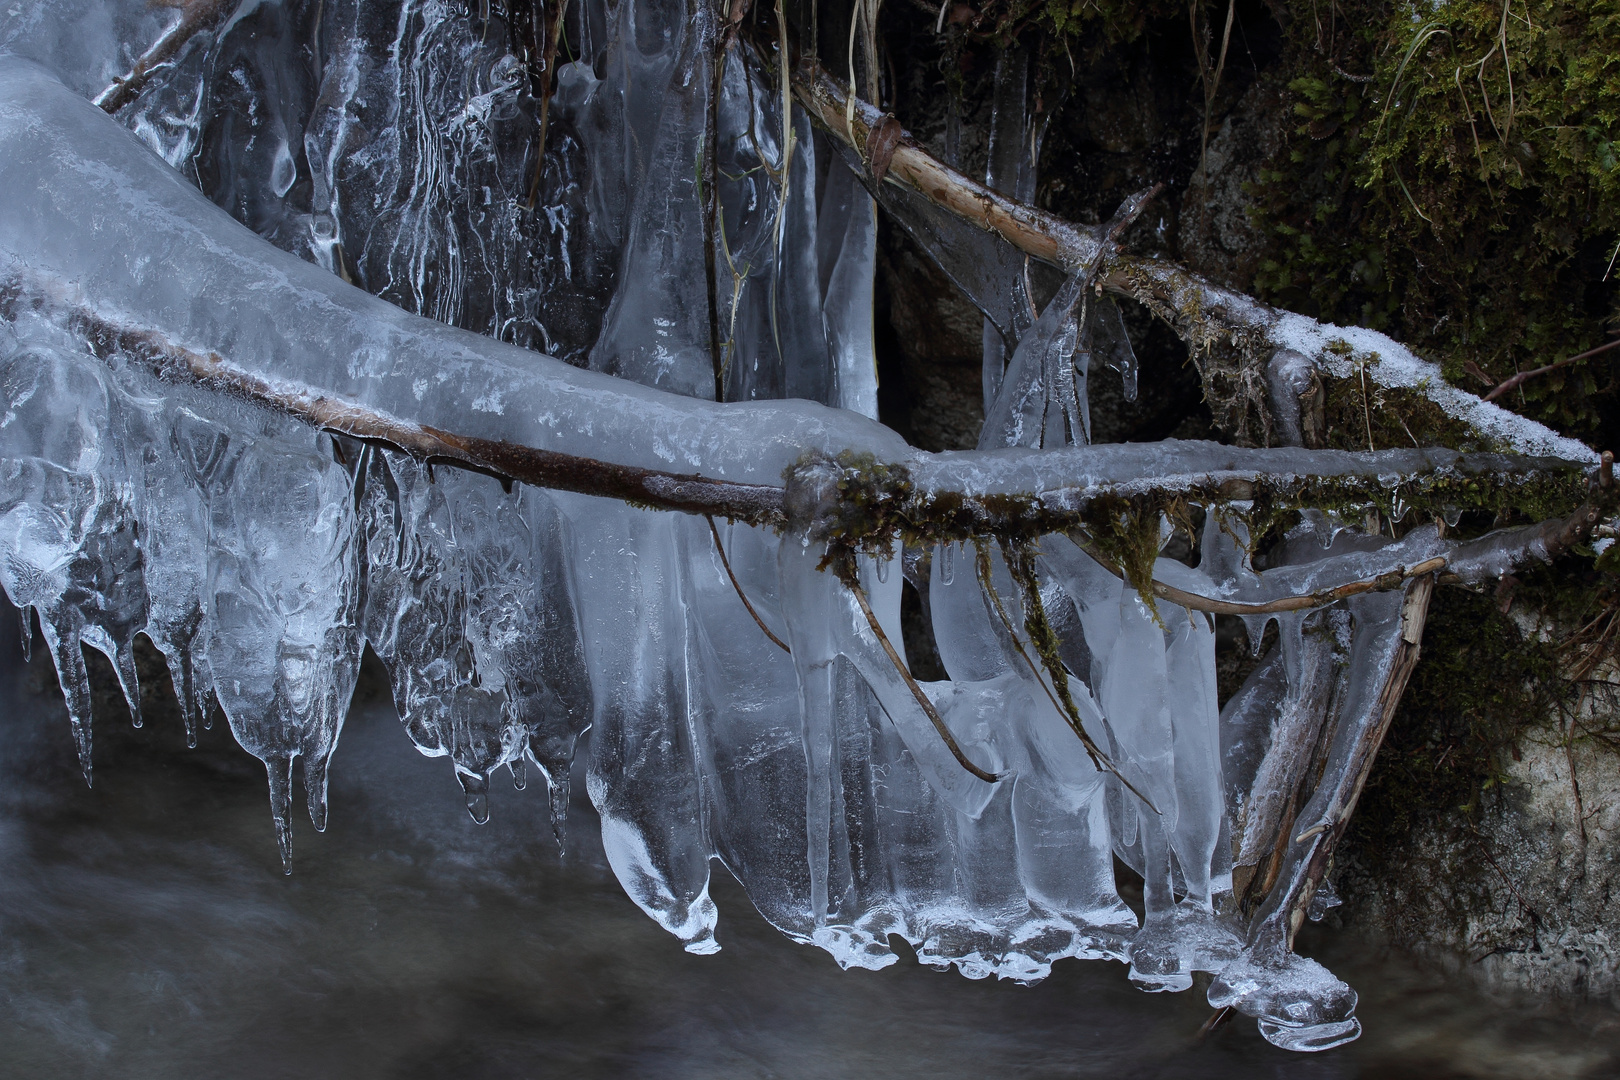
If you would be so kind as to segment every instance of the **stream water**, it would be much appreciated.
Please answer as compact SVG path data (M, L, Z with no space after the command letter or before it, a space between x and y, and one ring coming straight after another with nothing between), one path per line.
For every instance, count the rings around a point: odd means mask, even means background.
M1246 1019L1196 1040L1208 1012L1200 993L1146 995L1129 986L1121 965L1064 961L1034 989L937 973L907 960L882 972L841 972L824 952L794 946L756 916L730 878L718 877L721 953L694 957L630 903L606 866L587 803L577 798L566 853L551 838L542 786L492 792L490 824L472 824L446 762L422 759L403 736L386 697L363 686L333 769L330 831L297 830L293 876L281 875L259 763L235 747L219 724L188 752L177 725L157 717L139 732L100 710L95 789L79 781L67 720L44 657L22 663L12 610L0 613L0 1074L0 1077L246 1078L825 1077L1549 1077L1614 1075L1620 1059L1620 1018L1605 1006L1573 1011L1505 1006L1421 970L1395 952L1320 930L1304 945L1362 992L1363 1039L1343 1049L1308 1057L1270 1047Z

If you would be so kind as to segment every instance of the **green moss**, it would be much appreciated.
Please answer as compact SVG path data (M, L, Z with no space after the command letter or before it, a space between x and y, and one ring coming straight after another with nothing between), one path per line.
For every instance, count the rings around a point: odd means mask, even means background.
M1110 496L1094 501L1084 517L1084 527L1092 542L1091 547L1098 554L1110 561L1147 603L1156 620L1158 616L1152 592L1153 571L1159 552L1161 514L1171 508L1162 501L1141 497Z
M1145 596L1150 596L1161 521L1187 522L1190 506L1200 506L1222 518L1241 521L1257 544L1290 525L1302 509L1318 509L1358 519L1372 506L1392 520L1426 521L1460 512L1484 512L1497 521L1540 521L1567 515L1585 496L1588 480L1581 468L1560 466L1511 474L1458 468L1417 475L1395 484L1377 476L1321 476L1282 474L1190 484L1176 491L1142 492L1100 487L1082 496L1072 492L1054 504L1035 494L970 495L917 491L906 466L881 462L869 454L842 453L834 458L810 451L785 471L789 527L806 529L828 544L827 566L854 552L891 559L898 544L927 549L938 543L996 537L1005 544L1022 544L1052 534L1083 530L1093 551L1111 564Z
M1604 323L1620 317L1620 276L1604 273L1620 239L1620 100L1620 0L1546 0L1504 7L1495 0L1457 0L1439 5L1348 0L1334 11L1331 45L1312 13L1295 3L1280 74L1294 121L1286 145L1254 186L1255 214L1273 241L1256 286L1264 298L1315 317L1382 329L1442 363L1446 378L1477 392L1516 372L1584 351L1605 340ZM1611 354L1536 377L1500 403L1585 439L1610 434L1604 414L1616 368Z
M1351 450L1387 449L1437 445L1467 451L1488 451L1500 448L1487 444L1475 429L1451 416L1425 396L1407 388L1380 388L1369 378L1354 377L1347 379L1324 379L1326 444L1329 448Z

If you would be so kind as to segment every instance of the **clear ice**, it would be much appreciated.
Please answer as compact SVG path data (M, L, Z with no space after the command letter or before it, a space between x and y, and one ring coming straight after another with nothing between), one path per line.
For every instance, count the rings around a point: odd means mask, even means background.
M1134 399L1136 363L1117 305L1093 292L1090 266L1059 276L893 182L869 189L866 162L783 107L778 59L726 34L708 5L645 0L575 3L553 73L544 159L533 156L538 89L500 12L421 1L242 4L193 38L111 119L89 102L180 16L142 1L52 0L0 16L0 585L38 623L63 688L86 780L93 760L85 644L107 654L139 724L133 638L143 632L167 658L191 741L217 701L237 741L265 764L279 854L291 872L295 761L316 830L326 828L325 788L365 646L384 662L405 733L425 756L448 757L473 820L488 820L495 771L543 777L560 841L576 744L589 731L584 774L611 865L631 898L695 954L719 949L709 878L718 860L780 931L850 967L886 967L897 935L928 965L1034 983L1061 957L1119 959L1144 990L1179 991L1211 972L1210 1004L1251 1014L1278 1046L1321 1050L1356 1037L1355 992L1291 948L1285 910L1240 920L1233 887L1278 851L1279 830L1333 822L1355 795L1333 780L1376 715L1376 690L1400 639L1399 595L1367 594L1312 614L1278 615L1280 641L1223 711L1216 706L1213 620L1162 599L1153 604L1066 537L861 556L847 581L818 567L827 549L811 521L772 531L501 482L322 432L234 397L165 376L164 343L213 354L282 393L332 397L437 428L626 464L774 485L803 453L865 452L909 467L920 490L1055 491L1080 484L1254 471L1255 453L1201 442L1093 448L1086 380L1093 363L1117 367ZM924 455L876 422L873 284L879 206L926 248L985 315L985 453ZM1209 597L1256 603L1340 584L1449 550L1432 526L1392 542L1310 515L1262 571L1250 565L1243 528L1209 510L1196 565L1160 558L1159 580ZM989 184L1028 200L1043 127L1025 109L1029 58L1015 47L997 67ZM948 680L913 685L884 646L904 653L899 604L908 578L923 593ZM1031 558L1062 660L1061 687L1037 659L1016 561ZM1295 816L1289 798L1327 729L1325 778ZM1274 897L1304 874L1312 846L1285 843ZM1116 858L1144 879L1141 921L1115 888ZM1293 450L1298 468L1367 473L1374 464ZM935 729L936 718L987 775L965 772ZM88 328L84 313L147 333L113 339ZM1461 573L1499 571L1502 557L1478 548Z

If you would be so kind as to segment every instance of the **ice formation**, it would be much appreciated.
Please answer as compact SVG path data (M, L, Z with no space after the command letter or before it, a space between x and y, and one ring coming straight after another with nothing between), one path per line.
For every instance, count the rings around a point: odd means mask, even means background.
M93 753L83 643L111 658L135 710L134 635L144 632L167 657L191 733L217 701L240 745L265 762L280 853L290 868L295 760L316 829L326 827L325 783L365 645L385 662L405 731L424 755L449 757L475 820L488 818L492 773L540 770L560 833L576 741L589 730L586 779L612 867L634 901L697 954L719 949L709 875L718 859L772 924L850 967L886 967L897 934L929 965L1032 982L1063 957L1120 959L1145 990L1182 990L1211 972L1210 1003L1250 1014L1279 1046L1319 1050L1356 1037L1355 992L1290 948L1296 904L1321 878L1311 865L1355 798L1353 763L1375 749L1384 677L1411 635L1400 592L1359 592L1323 609L1248 616L1254 641L1275 617L1281 641L1222 713L1216 704L1213 618L1139 590L1070 534L840 549L821 505L869 461L902 466L919 498L1029 494L1055 508L1092 490L1207 490L1275 470L1258 452L1206 444L1090 448L1089 365L1113 364L1135 393L1135 361L1117 309L1080 265L1037 288L1024 257L896 184L878 194L984 311L986 423L978 453L926 455L877 424L871 312L877 205L861 179L867 163L790 111L765 46L734 38L707 5L638 0L576 4L565 25L575 60L557 59L542 165L533 156L535 90L503 16L425 0L243 3L189 39L109 118L89 101L177 19L140 3L33 4L0 19L0 584L39 624L61 680L87 780ZM1241 499L1197 506L1198 564L1159 559L1156 581L1237 606L1320 592L1444 556L1453 572L1478 579L1535 549L1519 535L1456 545L1424 525L1397 541L1309 512L1263 570L1250 564ZM790 466L806 479L779 530L502 481L311 427L269 399L334 416L350 411L594 460L777 489ZM1028 197L1039 140L1023 104L1023 56L1003 57L989 184ZM1297 450L1289 471L1360 479L1477 467L1441 450L1368 455ZM949 681L916 685L905 672L899 597L908 578L923 597ZM1260 911L1242 912L1233 874L1277 879ZM1144 878L1143 920L1119 898L1116 857ZM1527 426L1520 449L1590 456Z

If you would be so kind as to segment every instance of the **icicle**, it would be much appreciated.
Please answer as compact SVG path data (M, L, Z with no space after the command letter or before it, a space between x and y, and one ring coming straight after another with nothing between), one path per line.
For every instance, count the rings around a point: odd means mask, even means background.
M994 76L986 181L987 186L1017 198L1024 198L1023 188L1033 188L1035 170L1027 148L1029 122L1026 101L1028 78L1028 51L1020 44L998 51ZM991 414L1006 378L1009 352L1021 341L1027 322L1014 323L1012 335L987 317L983 332L983 405L987 419ZM1011 273L1004 273L994 287L1015 307L1035 311L1035 300L1026 289L1027 262Z
M641 178L629 205L619 281L599 337L589 356L592 368L680 394L714 399L716 381L715 364L710 347L710 313L706 280L700 178L693 165L701 159L710 87L712 20L707 4L695 4L693 13L626 3L620 9L663 20L664 26L634 27L633 34L663 34L665 49L649 59L634 42L624 42L627 62L649 69L643 77L662 86L661 99L642 116L632 116L632 123L647 124L630 143L634 174Z
M824 276L822 312L837 385L837 398L826 403L870 417L877 418L877 365L874 342L873 297L876 264L877 224L875 203L840 159L834 158L826 164L827 177L819 211L818 247Z
M686 676L690 644L680 605L676 530L692 527L709 543L703 521L608 505L575 522L580 540L575 571L582 595L579 610L597 702L587 773L590 796L602 819L602 838L609 862L630 897L694 954L719 951L713 934L719 914L708 892L711 845L705 831L701 774L690 718L695 707ZM638 678L622 678L630 671L644 673Z
M292 874L292 839L291 816L292 776L293 759L291 755L268 754L261 757L267 772L269 798L277 845L284 875Z
M424 467L401 455L374 451L367 460L362 501L368 563L367 638L391 672L396 706L409 734L423 755L451 757L475 821L487 821L488 776L498 767L521 761L531 738L539 737L540 762L554 785L565 785L573 741L586 722L588 702L577 689L584 683L571 597L557 588L563 539L552 501L536 491L506 497L492 479L451 471L429 483Z
M195 747L198 727L208 719L210 678L201 638L206 580L208 520L201 492L229 441L224 429L152 395L150 384L126 368L121 386L130 405L125 411L125 438L143 448L136 486L136 511L140 520L148 610L145 632L165 657L180 704L188 746Z
M144 573L129 503L123 449L114 431L121 408L109 385L105 367L82 353L69 352L58 333L41 326L38 343L18 346L0 357L0 382L7 404L0 428L0 582L15 605L39 611L42 632L63 690L85 780L91 777L91 698L81 645L94 646L112 661L135 724L140 726L139 689L133 665L132 640L146 620Z
M1128 402L1136 402L1138 395L1139 366L1117 302L1111 297L1096 297L1092 303L1095 350L1103 365L1119 372L1122 379L1124 399Z
M361 651L359 570L350 478L307 430L280 422L276 438L235 439L213 475L207 494L211 521L207 595L207 650L216 692L238 743L265 762L271 778L271 798L284 865L290 871L291 827L287 812L292 758L301 758L310 818L318 831L326 824L327 765L339 735L357 677Z
M1088 441L1088 422L1082 415L1083 405L1076 390L1072 357L1078 341L1078 320L1081 315L1086 284L1081 276L1070 276L1031 329L1021 339L1008 368L1001 391L987 415L978 448L983 449L1018 446L1055 448Z
M476 824L483 825L489 821L488 798L488 779L484 775L458 768L455 774L462 787L469 815Z

